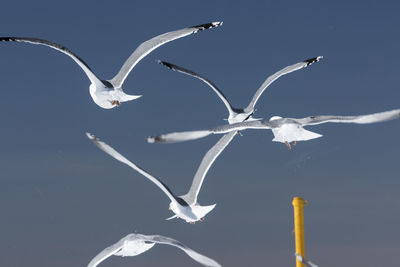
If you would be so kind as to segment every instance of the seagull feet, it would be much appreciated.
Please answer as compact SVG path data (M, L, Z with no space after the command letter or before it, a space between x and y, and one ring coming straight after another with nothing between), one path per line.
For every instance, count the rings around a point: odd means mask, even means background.
M288 149L291 150L291 146L289 142L287 141L285 141L285 143Z
M295 141L293 141L293 145L296 146L297 142Z
M199 221L204 222L205 218L204 217L199 219L201 220Z
M113 101L110 101L112 105L120 106L120 101L116 100L111 100Z
M242 136L243 136L241 132L239 131L237 131L237 135Z
M193 225L196 223L193 221L191 222L189 223Z

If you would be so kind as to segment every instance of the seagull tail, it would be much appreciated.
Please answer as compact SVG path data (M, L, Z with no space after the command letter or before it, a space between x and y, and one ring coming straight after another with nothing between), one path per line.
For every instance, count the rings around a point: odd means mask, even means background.
M166 220L170 220L178 217L176 216L178 215L174 215L170 217L165 219Z
M121 102L125 102L133 100L141 97L143 95L131 95L127 94L120 88L118 88L111 92L111 93L115 99L120 101Z

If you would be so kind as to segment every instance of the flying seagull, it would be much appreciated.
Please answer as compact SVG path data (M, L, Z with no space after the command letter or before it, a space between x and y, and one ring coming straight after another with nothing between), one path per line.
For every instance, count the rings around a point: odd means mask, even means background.
M176 240L171 238L158 235L129 234L123 238L116 243L106 248L93 258L88 265L88 267L95 267L112 255L125 257L128 256L135 256L140 254L152 248L156 244L161 244L170 245L178 248L182 250L189 256L194 260L205 266L214 267L218 267L222 266L212 259L200 254L186 246L180 242Z
M292 141L295 146L297 141L305 141L321 137L323 135L309 131L303 128L304 126L321 124L330 122L339 123L346 123L367 124L396 119L400 118L400 109L371 114L355 116L333 116L329 115L313 116L298 119L294 118L284 118L277 116L271 117L269 121L248 121L227 125L219 126L209 130L178 132L157 136L153 136L146 138L149 143L159 142L168 143L179 142L197 139L213 134L225 134L234 131L241 131L247 129L271 129L275 138L271 141L285 143L290 150Z
M227 109L229 113L228 122L230 124L239 123L245 121L249 121L260 120L252 117L255 109L255 105L258 100L267 87L280 77L287 74L297 70L301 69L321 60L324 57L318 56L286 67L280 70L267 78L256 92L248 106L244 109L238 108L233 107L229 102L223 93L218 88L218 87L206 78L192 71L176 65L163 61L158 60L158 63L170 69L199 79L204 82L214 90L214 91L223 102ZM155 140L156 138L151 137L147 139L149 143L159 142L161 140ZM225 145L226 146L232 141L235 134L230 134L229 139ZM190 139L197 139L195 131L193 136L190 135L185 137L193 137ZM171 141L173 142L174 138L171 135Z
M172 41L198 32L204 30L222 25L222 22L212 22L166 33L157 36L141 44L124 63L118 73L111 80L101 80L82 59L67 48L65 46L42 39L26 37L0 37L0 41L7 42L24 42L34 44L47 46L57 50L71 57L83 70L88 77L91 83L89 87L90 94L94 102L101 107L105 109L110 109L121 104L121 103L139 98L142 95L126 95L122 89L122 85L130 72L137 63L148 54L160 46Z
M297 253L295 253L296 258L307 267L317 267L319 266L315 264L310 261L305 260L302 256Z
M216 204L205 206L198 205L197 198L206 174L213 163L218 156L230 142L236 133L232 132L225 135L206 153L193 179L192 184L187 194L180 196L176 196L167 185L157 178L153 176L140 167L131 162L115 150L112 147L101 141L93 135L89 133L87 133L88 138L92 140L99 148L117 160L129 166L147 178L158 186L168 197L171 201L169 207L175 215L167 219L168 220L175 218L180 218L190 223L194 223L197 221L203 221L206 214L213 210Z
M270 85L276 80L280 77L287 74L306 67L322 59L322 55L314 58L308 59L292 65L286 67L273 74L267 78L256 92L249 104L245 109L233 107L222 92L218 89L216 85L204 77L192 71L164 61L158 61L158 63L170 69L199 79L211 87L222 101L228 110L229 114L228 120L229 124L241 122L248 120L258 120L252 117L254 112L256 103L262 94L266 89Z

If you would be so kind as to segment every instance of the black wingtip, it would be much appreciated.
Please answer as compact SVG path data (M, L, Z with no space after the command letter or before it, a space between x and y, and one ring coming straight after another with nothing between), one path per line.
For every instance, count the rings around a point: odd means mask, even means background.
M12 41L10 42L16 41L17 38L15 37L0 37L0 41L8 42Z
M157 59L157 63L166 67L169 69L174 70L174 66L176 66L172 64L164 61L158 60Z
M165 142L165 139L160 136L150 136L146 138L147 143L161 143Z
M320 61L323 57L324 56L319 56L317 57L311 58L304 61L303 62L307 63L307 67L308 66L316 62Z
M212 23L203 24L194 26L191 28L197 28L199 31L208 29L221 26L224 23L222 22L210 22Z

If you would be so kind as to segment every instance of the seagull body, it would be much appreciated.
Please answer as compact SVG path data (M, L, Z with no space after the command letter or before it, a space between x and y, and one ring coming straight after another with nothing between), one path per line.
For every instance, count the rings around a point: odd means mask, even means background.
M245 121L260 120L252 117L254 113L256 103L268 86L272 84L277 79L282 76L301 69L306 67L322 59L324 57L320 56L306 60L300 62L286 67L280 70L267 78L256 92L253 97L248 106L244 109L240 108L236 108L232 106L221 90L218 89L218 87L206 78L192 71L176 65L163 61L158 61L158 63L170 69L199 79L205 83L213 89L213 90L223 102L229 112L228 123L231 124L237 123Z
M99 148L117 160L129 166L156 184L168 197L171 200L169 208L173 211L175 215L167 219L180 218L190 223L193 223L197 221L203 221L205 216L212 210L214 209L216 204L205 206L198 205L197 198L206 174L213 163L218 156L234 137L235 133L234 132L225 135L206 153L193 179L192 184L187 194L180 196L176 196L168 187L168 186L159 179L153 176L140 167L131 162L110 146L96 138L94 135L87 133L88 138L94 142Z
M289 143L299 141L305 141L321 137L323 136L320 134L309 131L303 128L303 125L294 120L290 119L284 119L278 116L270 117L269 123L276 122L275 127L271 127L272 132L275 137L271 141L284 143L288 142Z
M371 114L355 116L333 116L329 115L317 116L312 116L300 119L292 118L284 118L276 116L272 117L269 121L248 121L227 125L219 126L209 130L178 132L152 137L148 137L147 141L151 143L156 142L170 143L187 141L202 138L212 134L225 134L234 131L234 132L249 129L271 129L274 135L273 141L285 143L290 150L290 142L304 141L322 137L322 135L307 130L303 128L304 126L321 124L330 122L333 123L344 123L367 124L386 121L400 118L400 109Z
M102 251L92 259L88 265L88 267L95 267L112 255L125 257L128 256L135 256L140 254L152 248L156 244L164 244L174 246L182 250L189 256L194 260L205 266L214 267L218 267L222 266L212 259L205 256L194 251L180 242L171 238L158 235L129 234L116 243L107 248Z
M140 95L127 95L122 89L122 85L130 72L138 62L148 54L160 46L169 42L198 32L199 31L204 30L222 25L222 22L214 22L212 23L204 24L186 28L162 34L155 37L141 44L131 55L125 62L118 73L111 80L102 80L97 77L88 65L79 57L67 48L64 46L42 39L26 37L0 37L0 42L24 42L39 45L43 45L57 50L71 57L82 69L88 77L91 83L89 87L90 94L94 102L99 106L105 109L110 109L120 105L120 103L136 99L142 96Z

